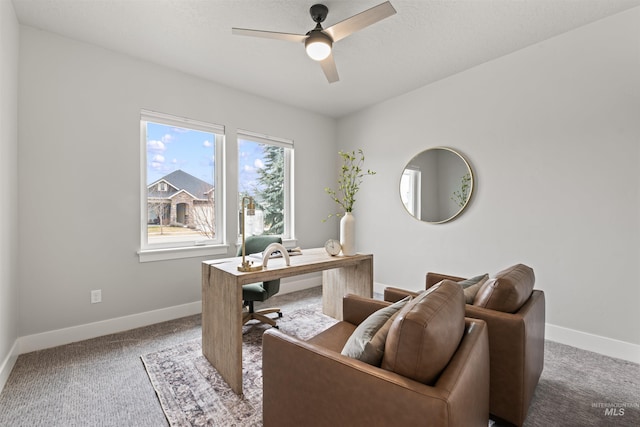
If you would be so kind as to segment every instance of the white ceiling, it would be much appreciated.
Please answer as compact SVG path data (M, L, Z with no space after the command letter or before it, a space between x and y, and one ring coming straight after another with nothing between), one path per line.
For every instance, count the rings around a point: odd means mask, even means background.
M390 0L398 13L334 44L334 55L341 81L328 84L319 65L306 56L303 45L283 41L231 35L231 27L238 27L304 34L315 26L307 10L317 1L329 7L329 14L323 26L327 27L382 2L382 0L64 0L12 0L20 23L59 34L176 69L228 86L333 117L340 117L570 30L640 4L640 0Z

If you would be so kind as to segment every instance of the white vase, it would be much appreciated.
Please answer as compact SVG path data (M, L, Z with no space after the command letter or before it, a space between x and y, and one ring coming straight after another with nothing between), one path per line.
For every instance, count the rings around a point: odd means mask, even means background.
M342 249L342 254L346 256L351 256L356 254L355 233L355 218L351 212L346 212L342 218L340 222L340 242Z

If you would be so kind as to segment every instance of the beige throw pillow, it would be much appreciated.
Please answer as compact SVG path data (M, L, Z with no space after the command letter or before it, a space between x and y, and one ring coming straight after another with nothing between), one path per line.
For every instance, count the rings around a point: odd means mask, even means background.
M489 278L488 273L483 275L479 275L472 278L468 279L458 282L462 287L464 292L466 304L473 304L475 297L479 290L482 286Z
M410 295L393 304L374 312L361 323L356 328L345 344L341 352L343 355L360 360L373 365L379 366L383 352L389 327L384 328L385 324L411 300Z

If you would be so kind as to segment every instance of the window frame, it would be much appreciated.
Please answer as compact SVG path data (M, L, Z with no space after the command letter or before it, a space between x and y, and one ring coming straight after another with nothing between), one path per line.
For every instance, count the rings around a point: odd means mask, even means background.
M226 227L225 214L226 196L225 173L225 126L143 109L140 113L140 146L141 150L140 185L140 248L138 252L140 262L156 261L192 257L226 254L228 246L226 242ZM215 139L214 153L215 163L213 181L215 191L214 210L215 226L216 233L213 239L185 239L184 241L149 244L147 227L148 223L147 142L147 122L205 132L213 134Z
M295 233L294 198L294 167L295 149L293 140L270 136L242 129L237 129L237 138L238 151L241 140L281 147L285 148L284 155L284 210L283 214L284 220L284 232L280 235L284 243L291 243L295 244L296 240ZM237 241L238 245L241 241L240 226L238 222L236 229L238 232ZM236 191L236 198L239 198L240 188L239 176ZM239 206L240 202L239 199L237 205ZM238 155L238 162L240 160Z
M422 196L421 184L422 180L420 170L408 166L403 172L401 177L400 188L402 202L406 210L413 216L419 219L421 218ZM406 202L403 197L403 182L405 182L405 176L406 178L407 188L410 194L406 194L408 195ZM407 206L408 203L411 206Z

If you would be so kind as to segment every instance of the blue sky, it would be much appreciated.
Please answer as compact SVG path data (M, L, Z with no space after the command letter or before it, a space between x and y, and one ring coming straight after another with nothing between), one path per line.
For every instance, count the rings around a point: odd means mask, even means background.
M238 154L239 162L239 192L245 192L253 196L253 189L255 188L259 169L264 167L263 159L263 151L261 145L250 141L239 140L239 150Z
M176 170L180 169L209 183L213 184L214 150L214 135L210 133L147 122L147 184L151 183Z
M214 135L206 132L147 122L147 183L149 184L178 169L182 170L213 185L213 173L215 164ZM239 165L239 191L252 192L258 175L257 170L263 167L261 146L254 142L239 140L239 149L238 153Z

